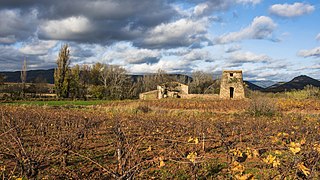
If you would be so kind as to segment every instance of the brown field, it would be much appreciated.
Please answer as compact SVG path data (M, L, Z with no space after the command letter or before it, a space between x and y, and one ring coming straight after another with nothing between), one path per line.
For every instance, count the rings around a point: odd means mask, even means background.
M100 105L71 108L43 106L21 106L0 105L0 177L7 179L25 178L34 179L193 179L320 179L320 100L310 99L301 100L266 98L240 100L183 100L171 99L148 101L119 101Z

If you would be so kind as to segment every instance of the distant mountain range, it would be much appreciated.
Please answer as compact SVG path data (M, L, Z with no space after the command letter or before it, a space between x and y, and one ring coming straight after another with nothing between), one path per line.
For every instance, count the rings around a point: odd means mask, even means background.
M253 80L249 82L252 83L262 88L267 88L277 83L278 82L267 80Z
M305 75L301 75L292 79L291 81L287 82L262 81L244 81L247 87L252 90L266 92L281 92L295 90L299 90L303 89L306 85L311 85L316 87L320 87L320 81ZM35 82L36 78L40 78L48 83L53 84L54 82L54 69L49 69L47 70L33 70L27 71L27 82ZM16 71L14 72L0 72L0 74L2 74L6 76L5 82L21 82L20 77L20 71ZM181 75L175 74L171 76L179 76L185 78L186 82L191 80L192 78L188 76L184 75ZM130 76L134 81L138 79L138 77L142 77L142 75L130 75Z
M320 81L317 80L305 75L302 75L294 78L290 81L285 83L281 83L276 85L274 85L265 89L264 91L267 92L281 92L295 90L300 90L304 88L305 86L310 85L314 86L315 87L320 87Z

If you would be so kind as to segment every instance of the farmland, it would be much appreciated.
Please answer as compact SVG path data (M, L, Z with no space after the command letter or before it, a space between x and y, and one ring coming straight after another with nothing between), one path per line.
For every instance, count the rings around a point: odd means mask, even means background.
M282 179L286 177L290 179L303 178L318 179L320 175L320 99L266 98L259 98L239 100L169 99L141 101L137 100L82 103L73 102L56 104L52 103L16 103L0 105L0 176L4 179L26 178L33 179L124 179L132 178L141 179L275 179Z

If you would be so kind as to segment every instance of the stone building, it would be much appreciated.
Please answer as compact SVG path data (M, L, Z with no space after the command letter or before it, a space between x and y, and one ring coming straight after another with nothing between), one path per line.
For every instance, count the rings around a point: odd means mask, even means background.
M168 82L157 86L157 90L149 91L150 92L141 93L139 96L140 99L145 100L157 99L168 98L180 98L185 95L188 95L188 86L178 82Z
M180 83L178 82L168 82L157 86L158 94L158 99L167 98L181 98L181 95L185 95L188 94L188 86Z
M245 94L244 89L242 71L240 70L230 70L226 71L227 70L223 71L221 79L220 92L220 98L225 99L241 99L245 98Z

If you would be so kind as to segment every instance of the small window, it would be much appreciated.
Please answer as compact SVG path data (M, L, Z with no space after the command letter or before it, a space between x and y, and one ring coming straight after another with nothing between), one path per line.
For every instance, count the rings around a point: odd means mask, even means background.
M230 76L233 77L233 73L230 73Z

